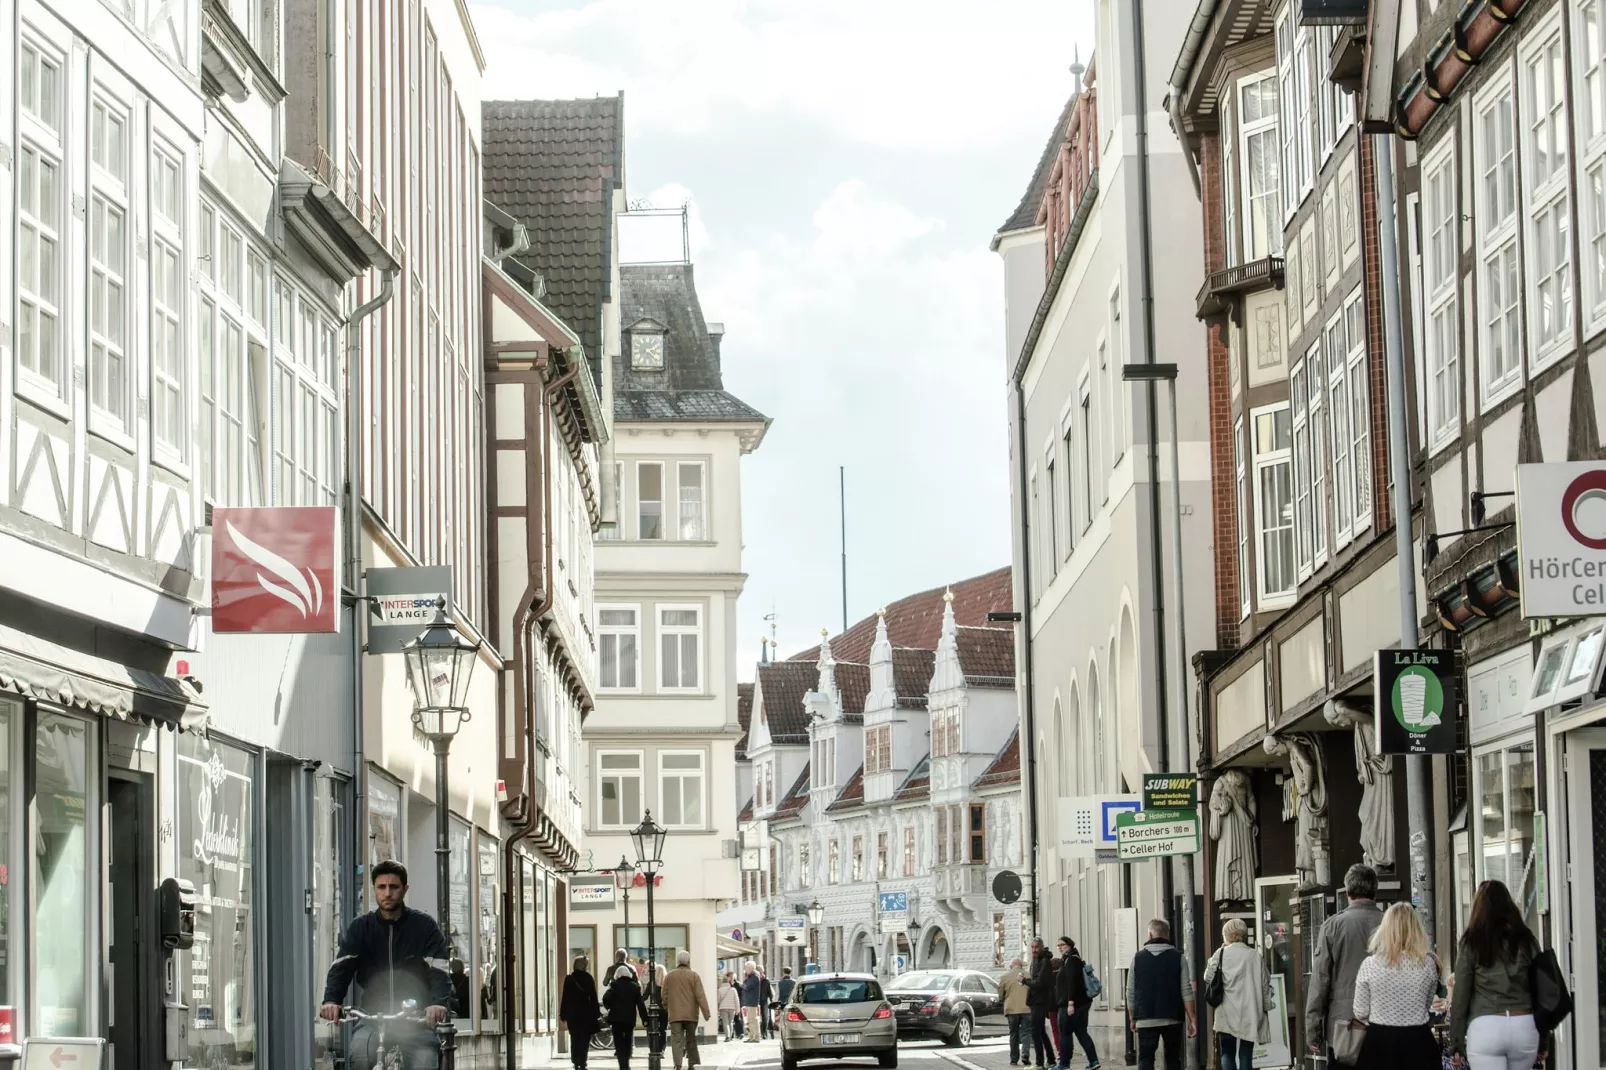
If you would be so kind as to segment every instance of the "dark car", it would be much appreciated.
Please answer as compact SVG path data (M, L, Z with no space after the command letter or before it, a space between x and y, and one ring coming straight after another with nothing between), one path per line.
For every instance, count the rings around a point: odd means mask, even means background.
M940 1038L951 1047L967 1046L973 1037L1003 1035L1008 1031L1002 1000L996 980L978 971L956 969L915 970L895 978L886 988L886 997L893 1007L900 1039Z

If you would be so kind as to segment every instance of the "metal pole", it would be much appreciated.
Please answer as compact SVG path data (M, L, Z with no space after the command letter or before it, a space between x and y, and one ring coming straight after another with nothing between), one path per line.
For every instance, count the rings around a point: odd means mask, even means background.
M1178 378L1172 377L1168 390L1171 440L1173 533L1172 564L1175 589L1174 612L1176 618L1178 711L1179 729L1174 741L1180 744L1183 758L1179 771L1195 771L1196 763L1191 745L1189 689L1189 659L1186 639L1180 481L1180 447L1177 396ZM1200 921L1195 915L1195 855L1185 854L1180 857L1178 892L1183 901L1182 914L1183 923L1182 946L1186 951L1195 982L1202 965L1195 939L1201 928ZM1200 1047L1205 1040L1202 1029L1196 1042L1188 1045L1193 1058L1203 1059Z
M1411 483L1399 286L1398 254L1392 164L1393 134L1384 134L1373 141L1378 203L1380 260L1388 398L1388 448L1392 482L1401 621L1401 647L1414 650L1419 644ZM1426 755L1405 756L1412 901L1432 942L1435 931L1435 890L1429 839L1431 823L1431 769Z
M455 934L450 923L450 872L448 754L451 741L449 737L441 736L433 740L436 760L436 825L437 841L436 850L437 910L440 927L446 935L449 958L456 959ZM455 1014L467 1012L467 1008L450 1008L445 1020L437 1026L444 1067L448 1070L455 1065Z
M657 978L654 905L654 889L657 873L656 868L647 873L647 911L649 975L648 1024L649 1070L659 1070L662 1062L663 1039L660 1028L662 1016Z

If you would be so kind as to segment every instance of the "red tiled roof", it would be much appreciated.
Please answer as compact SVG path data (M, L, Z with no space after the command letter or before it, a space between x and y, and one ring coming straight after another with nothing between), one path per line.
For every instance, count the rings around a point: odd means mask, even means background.
M930 798L930 763L929 754L922 758L894 795L893 799L895 803L914 801Z
M787 818L795 816L803 810L810 797L809 788L810 769L806 763L799 777L777 807L773 816L777 818Z
M990 765L974 782L972 786L976 788L982 788L1020 783L1021 778L1019 732L1017 728Z
M860 715L861 721L870 685L870 673L867 665L847 662L837 662L834 668L834 679L841 693L843 714L848 715Z
M818 672L815 664L797 661L783 661L758 665L758 689L761 694L763 713L772 742L784 744L806 743L808 739L808 718L803 699L818 684Z
M945 587L938 587L897 600L886 607L886 618L890 641L894 647L935 649L941 634ZM955 618L960 625L983 625L989 612L1013 610L1011 568L1006 567L953 584ZM841 661L868 664L870 651L875 641L877 616L872 614L831 640L833 655ZM818 660L819 650L817 646L798 654L788 660L810 662ZM929 679L919 689L923 694Z
M1012 688L1014 684L1014 658L1015 638L1013 628L962 626L957 631L957 649L962 670L968 683Z
M827 812L836 812L852 809L863 804L864 796L864 786L863 767L862 764L850 779L837 798L827 808Z
M754 798L751 796L739 814L739 822L745 823L753 821L755 807L754 804Z
M894 686L898 696L900 706L926 709L935 660L934 651L925 649L895 648L893 652L893 664Z
M754 683L738 683L738 719L742 734L735 745L736 758L739 762L746 760L746 749L749 736L754 693Z

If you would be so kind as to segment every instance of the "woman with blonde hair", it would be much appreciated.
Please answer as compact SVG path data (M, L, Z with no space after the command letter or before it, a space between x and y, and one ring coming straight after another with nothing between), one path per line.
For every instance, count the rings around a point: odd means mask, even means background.
M1392 1070L1439 1070L1442 1056L1429 1024L1431 1008L1442 982L1439 964L1430 951L1428 938L1416 911L1410 904L1398 903L1389 908L1369 944L1370 955L1363 961L1356 978L1351 1030L1365 1030L1354 1065L1364 1067L1388 1067Z
M1208 962L1205 973L1206 992L1210 993L1212 980L1218 975L1222 978L1221 1001L1212 1011L1212 1026L1218 1037L1221 1070L1252 1070L1254 1046L1270 1041L1269 1013L1275 1000L1272 985L1261 955L1246 944L1247 926L1243 920L1233 917L1222 925L1223 944Z

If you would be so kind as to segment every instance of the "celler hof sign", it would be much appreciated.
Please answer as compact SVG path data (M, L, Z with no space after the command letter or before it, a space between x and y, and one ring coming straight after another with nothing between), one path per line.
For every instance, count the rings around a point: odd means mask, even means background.
M1522 613L1527 618L1573 617L1606 614L1606 463L1596 461L1517 465L1516 474L1516 508Z

